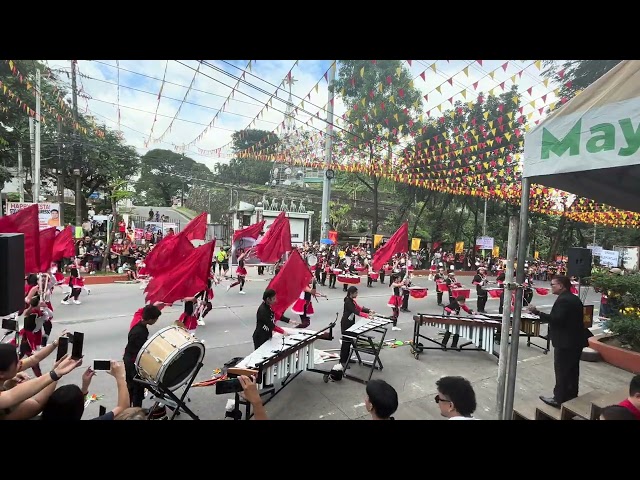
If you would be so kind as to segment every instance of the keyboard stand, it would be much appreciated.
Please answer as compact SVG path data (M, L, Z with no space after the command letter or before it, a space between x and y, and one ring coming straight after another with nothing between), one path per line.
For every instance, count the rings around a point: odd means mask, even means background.
M374 370L383 370L383 365L380 359L380 352L384 345L384 340L388 331L387 327L377 327L364 334L352 337L349 358L350 359L355 352L358 364L366 366L370 369L369 374L366 380L347 373L351 368L350 362L347 362L346 368L344 373L344 377L366 385L372 377ZM375 338L369 334L373 332L381 334L380 340L373 339ZM374 360L363 360L361 354L371 355Z

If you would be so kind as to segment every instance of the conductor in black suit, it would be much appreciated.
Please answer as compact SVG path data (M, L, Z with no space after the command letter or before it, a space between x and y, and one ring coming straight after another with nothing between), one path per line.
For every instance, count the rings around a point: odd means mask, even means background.
M583 348L587 346L588 331L585 327L583 321L583 305L580 299L570 292L571 286L569 276L554 276L551 281L552 293L558 296L549 314L540 311L534 306L528 307L531 312L540 316L541 321L549 324L549 334L554 350L554 367L556 383L552 397L539 396L543 402L553 407L560 408L561 404L578 396L580 360Z

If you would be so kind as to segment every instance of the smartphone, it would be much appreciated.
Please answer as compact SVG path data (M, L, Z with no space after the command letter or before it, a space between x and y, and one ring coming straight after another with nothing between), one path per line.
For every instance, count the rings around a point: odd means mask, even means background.
M65 336L63 336L58 339L58 346L57 350L56 361L58 361L68 353L69 338Z
M111 360L94 360L94 364L93 369L95 371L110 371L111 367Z
M71 358L75 360L81 359L83 355L83 346L84 334L80 332L74 332L72 342L73 346L72 347L72 353Z
M67 332L66 335L67 338L69 343L73 344L73 333Z
M216 395L234 393L243 391L242 386L238 378L234 378L232 379L224 380L216 383Z
M8 330L11 331L18 331L18 322L17 320L7 319L3 319L2 322L2 329Z

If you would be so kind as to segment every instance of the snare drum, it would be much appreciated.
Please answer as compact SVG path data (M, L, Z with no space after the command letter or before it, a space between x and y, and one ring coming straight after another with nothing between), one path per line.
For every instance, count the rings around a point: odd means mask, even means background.
M203 359L205 352L204 344L182 328L175 326L170 326L162 329L150 337L140 350L135 363L138 374L143 380L162 385L170 390L176 390L186 383Z

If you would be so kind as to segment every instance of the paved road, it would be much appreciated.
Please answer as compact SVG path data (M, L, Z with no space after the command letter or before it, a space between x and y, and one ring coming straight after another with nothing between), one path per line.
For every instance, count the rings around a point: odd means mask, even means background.
M149 206L133 206L133 214L141 216L148 217L149 210L153 209L154 213L159 211L161 215L165 215L174 220L179 220L183 226L187 224L190 219L185 216L177 211L169 207Z
M64 330L85 332L84 352L86 365L91 365L94 359L121 359L126 342L128 329L133 313L144 305L143 292L137 284L92 285L90 296L83 292L80 305L60 305L61 293L57 290L54 296L54 335ZM214 308L207 317L207 325L197 329L197 336L205 341L206 353L203 368L197 377L198 381L211 378L213 370L234 357L243 357L254 351L251 338L255 323L255 315L268 279L256 276L254 269L250 269L245 295L239 295L238 287L226 292L227 281L215 289ZM409 355L406 347L386 352L385 369L377 375L388 381L401 382L400 387L393 383L401 394L401 401L413 401L417 397L425 397L432 394L431 375L459 374L495 378L495 360L483 353L468 353L442 352L443 358L438 360L440 353L431 353L418 361ZM320 375L306 373L283 392L281 400L275 400L268 411L275 418L318 418L345 419L366 416L363 405L363 386L354 382L324 385ZM417 279L415 283L429 287L429 295L424 299L411 299L409 307L412 313L401 313L399 324L401 331L388 331L387 339L409 340L412 336L413 323L412 314L418 312L442 313L442 309L436 305L434 285L426 279ZM192 407L202 419L222 419L228 395L216 396L214 388L193 388L190 393ZM317 314L312 318L311 328L318 330L325 327L341 313L344 295L341 289L331 290L320 287L330 297L313 304ZM359 304L371 308L384 315L391 313L387 303L390 293L388 285L374 284L373 288L360 287ZM117 396L113 379L107 373L99 372L95 379L90 392L105 396L99 403L107 407L115 405ZM182 312L182 305L165 308L159 322L151 328L152 333L172 324ZM539 297L533 302L548 312L555 298L551 295ZM294 409L291 405L299 395L313 396L314 401L305 402L304 409ZM539 350L522 346L520 358L542 358ZM97 415L98 403L93 403L87 408L85 419ZM497 312L499 300L489 299L486 311ZM340 348L337 338L332 342L323 342L322 349ZM71 373L66 381L79 382L81 371ZM598 304L600 296L591 291L587 300ZM474 293L468 303L472 309L476 308ZM411 392L406 400L401 391ZM46 371L50 363L49 359L43 365ZM471 281L464 277L463 283L467 284ZM331 368L332 363L319 368Z

